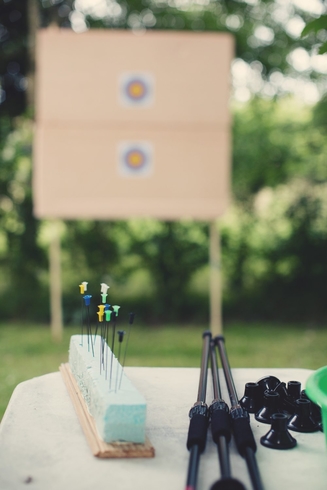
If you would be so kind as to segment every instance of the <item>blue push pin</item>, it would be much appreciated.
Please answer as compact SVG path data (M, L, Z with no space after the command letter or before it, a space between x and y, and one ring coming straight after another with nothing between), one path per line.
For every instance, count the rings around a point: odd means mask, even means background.
M90 300L92 297L92 295L84 295L83 297L85 304L85 306L90 306Z
M107 304L103 305L105 306L105 311L106 311L111 308L109 307L112 305Z

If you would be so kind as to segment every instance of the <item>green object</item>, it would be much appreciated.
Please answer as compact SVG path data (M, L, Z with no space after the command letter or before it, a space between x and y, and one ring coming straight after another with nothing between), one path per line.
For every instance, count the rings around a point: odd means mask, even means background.
M117 317L118 315L118 311L120 308L121 307L117 305L113 305L112 307L114 312L116 315Z
M102 299L102 303L106 303L106 299L108 295L106 293L102 293L101 295Z
M327 446L327 366L324 366L313 373L308 379L306 385L305 391L308 397L315 403L321 407L322 415L322 423L325 436L326 444Z
M112 311L108 309L109 310L105 310L106 320L106 321L110 321L111 317Z

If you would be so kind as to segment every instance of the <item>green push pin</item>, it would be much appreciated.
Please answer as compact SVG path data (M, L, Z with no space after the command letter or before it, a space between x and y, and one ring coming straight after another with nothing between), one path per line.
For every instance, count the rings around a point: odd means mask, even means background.
M116 317L118 317L118 312L120 308L121 307L117 305L114 305L112 306L113 310L114 314L115 312Z
M106 321L109 322L110 322L111 318L112 310L108 310L110 309L106 310L105 309L105 313L104 311L106 317Z
M108 295L107 293L102 293L101 295L102 299L102 303L106 303L106 299Z

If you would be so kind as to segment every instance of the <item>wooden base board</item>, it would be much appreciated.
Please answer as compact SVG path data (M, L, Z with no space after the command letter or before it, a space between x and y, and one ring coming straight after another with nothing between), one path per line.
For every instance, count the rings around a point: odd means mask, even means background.
M94 456L101 458L147 458L154 457L155 451L149 440L146 438L145 444L140 444L125 442L106 443L99 437L94 419L90 414L70 368L68 363L60 365L59 369L71 398L78 417L87 440Z

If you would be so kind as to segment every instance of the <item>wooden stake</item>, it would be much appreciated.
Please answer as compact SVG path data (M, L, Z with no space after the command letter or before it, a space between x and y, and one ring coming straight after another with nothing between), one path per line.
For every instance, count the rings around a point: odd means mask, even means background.
M221 282L221 263L220 240L219 228L217 219L210 222L210 242L209 246L210 268L210 328L213 336L222 335L223 332L222 327L222 305Z
M58 342L62 341L63 329L62 315L61 294L61 267L60 244L60 230L58 221L53 221L52 228L52 234L49 249L49 262L50 284L50 299L51 321L51 333L52 339Z

